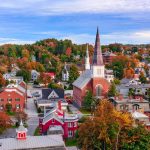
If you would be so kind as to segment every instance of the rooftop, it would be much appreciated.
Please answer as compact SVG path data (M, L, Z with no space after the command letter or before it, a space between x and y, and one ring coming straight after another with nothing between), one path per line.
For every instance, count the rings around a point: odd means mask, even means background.
M50 148L59 147L63 149L61 150L65 150L65 145L61 135L49 135L45 136L28 136L26 140L18 140L15 138L10 138L0 139L1 147L0 145L0 150L18 150L29 149L42 148L40 149L45 148Z

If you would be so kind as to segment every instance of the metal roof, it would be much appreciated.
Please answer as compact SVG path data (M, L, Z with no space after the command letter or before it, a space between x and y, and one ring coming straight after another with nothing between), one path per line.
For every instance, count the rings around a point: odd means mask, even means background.
M43 149L41 148L46 148L50 147L53 148L57 147L61 147L65 149L65 145L63 140L62 135L49 135L45 136L28 136L26 140L18 140L15 138L10 138L0 139L1 147L0 145L0 150L19 150L30 149L39 148Z
M78 89L82 89L91 79L92 74L92 70L84 70L86 71L82 73L84 74L80 75L81 76L76 79L78 80L75 80L73 84L74 86L80 88Z

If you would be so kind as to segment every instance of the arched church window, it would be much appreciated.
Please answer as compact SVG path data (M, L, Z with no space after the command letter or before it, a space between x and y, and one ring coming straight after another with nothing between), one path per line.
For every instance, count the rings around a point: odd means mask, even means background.
M96 87L96 96L99 96L97 97L101 96L101 87L102 86L98 85Z

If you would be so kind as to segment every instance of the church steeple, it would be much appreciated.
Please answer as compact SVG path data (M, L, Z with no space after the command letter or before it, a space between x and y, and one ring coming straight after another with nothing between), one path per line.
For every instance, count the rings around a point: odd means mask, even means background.
M85 70L90 69L90 62L89 57L88 44L87 45L86 53L85 60Z
M105 67L103 62L102 51L101 53L100 39L98 27L97 29L96 38L94 51L93 58L92 71L93 77L100 77L104 78L105 76Z
M103 65L103 59L101 49L100 43L100 39L98 27L97 26L97 31L96 36L95 45L93 57L93 65Z

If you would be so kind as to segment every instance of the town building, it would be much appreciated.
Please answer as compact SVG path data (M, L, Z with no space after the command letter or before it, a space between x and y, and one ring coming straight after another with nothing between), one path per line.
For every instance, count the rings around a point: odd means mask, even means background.
M56 74L53 72L45 72L44 75L47 75L51 77L51 79L55 79Z
M124 98L124 97L120 95L121 96L113 97L109 98L109 101L112 102L115 107L118 111L128 112L131 113L132 116L135 121L135 123L139 123L138 122L142 123L147 127L145 128L150 129L150 104L148 100L144 99L141 97L137 98L129 97Z
M78 116L73 114L69 114L62 110L62 105L60 100L58 103L58 107L56 107L56 106L49 111L45 113L44 112L44 117L41 117L39 120L39 126L41 134L62 134L64 138L70 138L74 137L78 127Z
M66 101L64 97L64 90L62 89L57 89L43 88L43 90L42 88L40 92L39 90L39 97L35 98L37 99L37 106L41 108L43 111L44 107L54 107L58 102L59 101L63 102L62 103L62 109L64 110L68 109L67 108L68 103Z
M36 80L37 80L40 75L40 73L35 70L32 70L31 73L31 80L35 81Z
M23 81L23 77L21 76L11 76L5 79L5 76L4 79L9 81L10 82L15 82L13 83L18 84L22 82Z
M69 72L66 64L65 62L64 69L62 71L62 81L68 81L69 79Z
M117 88L118 92L122 95L124 96L122 97L126 97L130 95L130 91L132 90L133 91L133 95L135 96L138 95L136 96L142 95L140 96L144 97L148 96L148 92L146 91L150 88L150 84L142 84L139 82L134 80L126 79L126 80L130 81L129 82L125 84L122 84L118 85ZM123 83L123 79L122 82L120 83ZM125 79L124 81L124 83L125 83Z
M16 138L8 138L0 139L0 150L66 150L66 148L61 134L54 135L40 136L27 136L27 129L24 127L22 122L21 122L19 127L20 128L16 129Z
M111 83L114 79L113 70L111 70L105 69L105 77L107 81Z
M80 106L82 105L82 103L87 91L89 90L92 91L93 95L98 98L100 98L106 95L108 91L110 83L109 85L109 83L105 77L105 67L103 61L102 53L101 50L99 32L97 28L97 31L95 45L93 57L92 64L90 64L88 53L89 52L86 52L85 69L86 69L79 77L75 82L74 80L73 87L73 98L76 103Z
M2 89L0 92L0 109L1 111L5 111L7 109L7 105L9 105L10 112L11 111L23 111L23 110L25 107L25 101L26 97L25 93L20 90L17 88L4 88L6 89Z
M116 55L114 53L107 51L101 55L103 55L103 57L104 63L107 64L111 63L113 60L114 58L115 60Z

